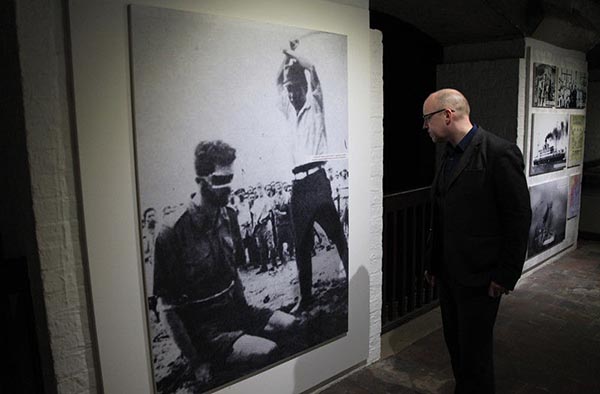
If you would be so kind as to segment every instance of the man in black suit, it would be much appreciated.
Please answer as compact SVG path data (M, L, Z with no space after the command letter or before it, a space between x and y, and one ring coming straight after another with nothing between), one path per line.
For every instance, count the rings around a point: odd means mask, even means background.
M434 142L446 142L446 149L432 186L434 205L429 239L426 278L431 285L438 283L445 339L451 359L456 385L455 393L494 393L493 350L493 329L501 297L513 289L522 272L531 218L530 202L522 155L517 146L498 137L471 123L469 116L470 108L466 98L455 89L444 89L433 93L425 100L423 107L423 125Z

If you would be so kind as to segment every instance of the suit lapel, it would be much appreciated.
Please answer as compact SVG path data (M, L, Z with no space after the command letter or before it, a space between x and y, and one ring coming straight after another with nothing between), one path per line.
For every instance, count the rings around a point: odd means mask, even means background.
M471 161L471 158L479 152L480 146L483 139L484 131L480 128L475 135L465 151L461 157L454 171L449 180L447 180L446 186L446 190L449 190L458 177Z
M436 192L436 191L440 191L441 189L445 188L445 185L441 184L440 183L441 179L444 179L443 172L445 168L445 164L447 157L447 153L445 149L444 148L444 152L442 155L436 171L432 185L433 185L432 191L434 196Z

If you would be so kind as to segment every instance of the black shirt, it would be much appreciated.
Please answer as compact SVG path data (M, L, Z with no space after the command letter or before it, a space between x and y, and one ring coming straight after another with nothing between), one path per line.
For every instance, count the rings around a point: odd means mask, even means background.
M447 181L452 175L457 163L459 162L461 157L475 135L479 126L474 125L471 129L455 147L449 142L447 143L446 148L446 157L444 167L444 177Z

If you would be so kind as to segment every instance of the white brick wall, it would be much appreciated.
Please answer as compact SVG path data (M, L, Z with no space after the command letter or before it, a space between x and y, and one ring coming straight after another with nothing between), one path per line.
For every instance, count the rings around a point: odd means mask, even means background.
M16 2L18 34L23 85L23 95L34 214L49 335L58 393L85 393L96 392L92 351L79 232L72 144L72 131L70 127L64 44L64 27L62 17L62 2L58 0L41 1L25 0Z
M371 95L370 99L371 105L370 111L371 125L371 170L370 191L372 198L371 202L370 215L369 264L368 268L370 279L370 319L368 364L376 361L380 358L381 344L382 273L382 242L383 220L383 82L383 55L382 32L372 29L370 39L371 62L370 66L371 74Z

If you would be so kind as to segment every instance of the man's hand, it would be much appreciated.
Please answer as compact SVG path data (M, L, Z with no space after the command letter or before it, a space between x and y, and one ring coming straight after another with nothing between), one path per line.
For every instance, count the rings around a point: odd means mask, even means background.
M491 280L488 291L488 295L493 298L497 298L503 294L509 294L509 290L508 290L502 286Z
M207 363L201 363L194 368L194 375L197 382L198 383L202 384L207 383L211 380L212 377L210 371L210 365Z
M309 70L313 68L313 64L307 59L301 56L300 56L295 52L291 50L285 49L283 49L283 53L285 54L287 58L295 59L300 65L301 67L305 69L309 69Z
M428 271L425 271L424 274L425 279L430 286L433 287L435 286L435 275L430 274Z

